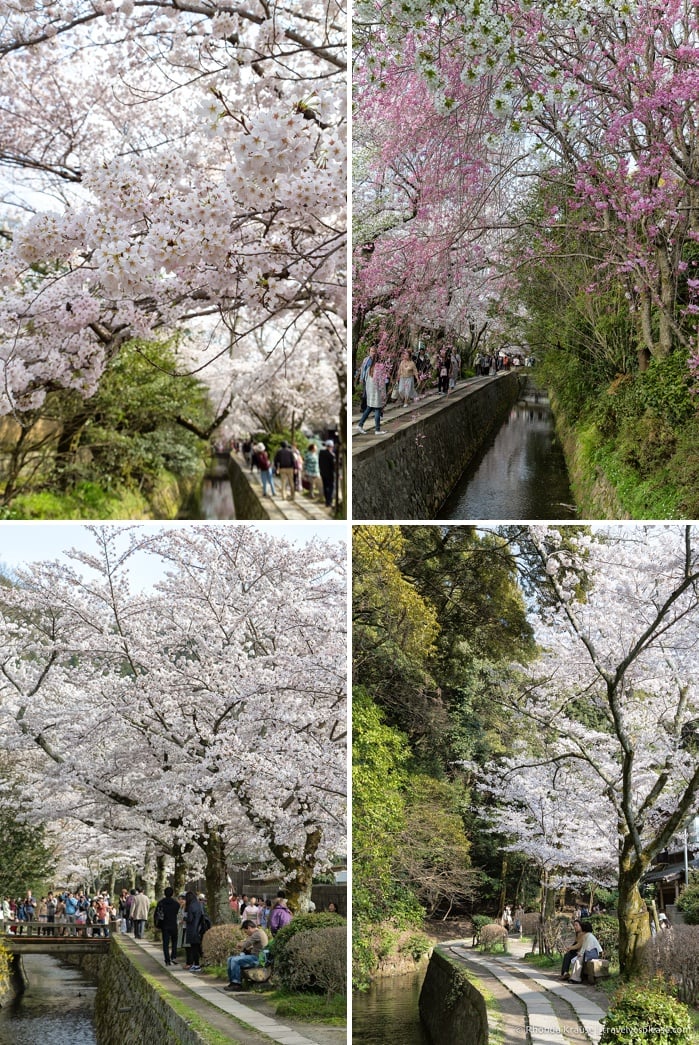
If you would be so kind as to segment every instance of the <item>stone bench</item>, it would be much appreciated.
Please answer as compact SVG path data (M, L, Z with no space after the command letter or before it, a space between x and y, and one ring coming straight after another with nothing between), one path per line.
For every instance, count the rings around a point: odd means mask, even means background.
M253 966L242 969L242 978L255 983L263 983L268 981L272 974L272 968L269 966Z
M598 958L587 961L584 966L583 973L583 977L587 979L590 984L595 985L598 979L607 978L610 974L610 962L602 958Z

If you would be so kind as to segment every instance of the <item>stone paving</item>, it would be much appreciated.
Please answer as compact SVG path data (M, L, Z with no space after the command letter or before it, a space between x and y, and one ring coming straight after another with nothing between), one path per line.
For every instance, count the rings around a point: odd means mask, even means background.
M521 959L531 947L530 942L511 937L508 941L509 955L486 955L474 949L469 941L461 940L439 944L442 948L455 957L475 967L484 968L498 979L525 1006L526 1014L522 1040L535 1045L569 1045L573 1042L585 1042L597 1045L603 1032L602 1020L606 1011L606 996L587 984L571 985L557 978L555 974L526 965Z
M457 381L454 389L445 396L432 389L423 394L409 406L405 407L394 402L387 403L384 409L382 420L382 428L389 436L414 424L417 420L440 409L444 405L464 397L472 392L475 388L498 378L501 374L495 375L472 377ZM360 433L356 427L361 414L357 409L353 407L352 422L352 457L362 453L377 438L374 434L374 416L373 411L364 423L365 433ZM509 372L501 371L502 376Z
M282 499L278 492L273 498L270 494L263 497L261 487L261 479L258 471L251 472L242 454L232 454L234 458L265 509L269 519L294 521L327 520L334 518L333 509L325 506L324 500L319 499L316 491L316 499L312 500L306 491L302 492L296 491L294 499ZM277 478L275 487L280 490L280 484Z
M205 974L195 974L185 970L183 965L166 967L163 962L162 947L145 939L136 941L132 936L121 936L127 945L134 944L158 965L158 979L167 987L167 979L173 980L199 999L236 1021L230 1028L231 1040L243 1042L261 1042L265 1039L285 1045L344 1045L347 1039L346 1028L309 1024L292 1027L260 1010L260 998L264 1002L263 995L251 992L246 997L246 992L231 994L224 991L225 983ZM245 1028L252 1028L257 1034L254 1038L246 1037Z

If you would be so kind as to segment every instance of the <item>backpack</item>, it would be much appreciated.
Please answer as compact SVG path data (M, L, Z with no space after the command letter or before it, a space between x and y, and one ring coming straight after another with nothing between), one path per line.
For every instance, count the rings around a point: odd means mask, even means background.
M155 908L154 915L154 928L161 928L164 923L164 909L163 900L159 900Z
M203 937L206 932L212 927L212 923L210 917L204 912L201 919L200 924L200 936Z

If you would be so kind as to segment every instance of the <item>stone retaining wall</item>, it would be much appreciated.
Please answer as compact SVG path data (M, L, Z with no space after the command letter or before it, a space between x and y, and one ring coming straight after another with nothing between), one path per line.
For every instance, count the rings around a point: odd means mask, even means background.
M269 515L247 478L243 469L232 456L228 466L228 472L232 487L235 512L236 518L245 520L260 519L269 519Z
M433 1045L458 1042L462 1045L488 1045L488 1025L486 1005L482 996L468 980L462 967L457 962L449 960L437 947L431 957L419 1000L419 1008L421 1020Z
M98 1043L136 1042L140 1045L205 1045L205 1040L188 1025L186 1018L170 1006L155 982L146 977L131 959L127 951L112 939L109 955L102 959L98 988L95 1004L95 1023Z
M518 396L519 380L517 373L501 374L473 387L462 388L429 406L423 406L417 421L382 439L376 438L353 457L352 478L353 518L358 519L432 519L465 470L491 434L499 428Z

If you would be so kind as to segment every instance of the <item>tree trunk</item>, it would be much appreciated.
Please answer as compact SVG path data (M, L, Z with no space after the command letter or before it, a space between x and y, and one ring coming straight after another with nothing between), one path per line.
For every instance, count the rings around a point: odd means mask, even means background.
M154 886L154 898L157 899L163 895L166 882L166 873L165 868L166 862L166 858L165 854L161 853L156 857L156 874Z
M644 901L640 894L638 885L639 877L635 871L620 869L619 884L618 918L619 922L619 949L620 969L623 977L627 979L639 972L644 949L651 936L648 912Z
M498 916L501 917L504 911L506 905L507 891L508 856L503 854L501 868L501 884L500 895L498 905Z
M225 850L223 839L217 828L211 828L206 836L202 837L199 842L206 856L205 879L206 883L207 911L213 924L223 924L231 921L231 913L228 896L227 868Z

